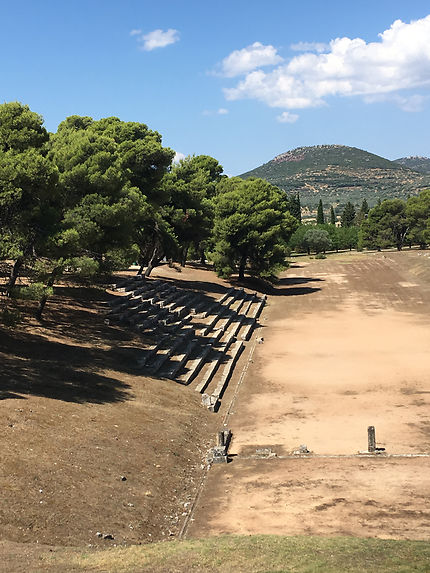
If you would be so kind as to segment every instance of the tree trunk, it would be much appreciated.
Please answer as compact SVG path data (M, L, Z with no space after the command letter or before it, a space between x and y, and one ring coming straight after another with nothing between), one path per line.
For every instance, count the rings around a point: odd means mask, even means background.
M200 263L203 265L207 264L206 263L206 259L204 250L202 248L200 256Z
M243 256L241 259L239 267L238 276L239 279L244 279L245 268L246 264L246 256Z
M16 259L11 271L9 282L7 286L7 296L10 296L12 290L16 283L16 281L19 275L19 273L23 265L25 260L24 256L21 256Z
M186 266L187 257L188 253L189 246L188 245L184 247L183 248L181 252L181 266L184 267Z
M41 321L42 317L42 314L44 310L46 303L48 299L48 295L46 294L44 294L39 302L38 308L36 312L35 316L38 321Z
M38 308L35 314L36 319L41 322L43 312L47 302L49 296L47 290L46 290L39 302ZM55 280L61 275L63 270L63 266L58 266L53 269L49 278L46 285L47 289L54 286Z
M155 245L150 259L149 259L147 267L144 274L144 278L149 277L153 269L156 265L155 261L157 257L158 245Z

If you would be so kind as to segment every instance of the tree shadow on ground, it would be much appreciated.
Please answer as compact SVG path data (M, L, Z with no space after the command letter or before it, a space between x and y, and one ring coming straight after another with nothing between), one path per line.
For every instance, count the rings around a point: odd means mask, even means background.
M128 385L115 378L101 374L99 370L108 369L131 374L136 360L130 361L118 351L106 350L65 344L33 334L17 333L12 334L4 331L0 333L0 348L6 352L0 354L0 399L24 397L26 394L79 403L109 403L123 401L132 398Z
M311 283L319 283L324 282L324 279L303 277L285 277L278 279L276 283L272 284L256 277L246 277L241 280L235 277L230 281L233 286L237 287L244 287L250 289L254 289L258 292L273 296L294 296L311 294L322 290L319 287L303 286L298 287L294 285L299 285Z
M168 278L163 277L161 280L164 282L172 283L179 288L186 290L199 291L197 292L204 293L210 292L213 293L217 293L221 295L225 293L228 288L228 284L226 285L222 285L208 281L193 281L183 280L179 278L173 277L175 278L166 277Z

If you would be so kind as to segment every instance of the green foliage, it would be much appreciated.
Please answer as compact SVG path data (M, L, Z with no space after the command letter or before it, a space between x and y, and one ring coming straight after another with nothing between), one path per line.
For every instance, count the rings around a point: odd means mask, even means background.
M315 259L321 259L319 260L325 259L327 258L325 254L321 253L317 253L319 254L316 254Z
M358 227L353 226L349 227L337 227L331 224L317 225L307 224L303 224L295 231L290 240L289 245L297 252L307 252L309 255L311 251L319 252L329 250L350 249L357 248L358 244L359 231Z
M49 297L53 295L53 287L46 287L44 283L40 282L35 282L28 285L16 287L15 286L11 292L11 295L13 298L25 300L34 300L38 301L45 296Z
M298 193L288 198L288 202L289 210L291 215L296 218L299 223L303 222L302 221L301 210L301 204L300 197L299 193Z
M69 269L72 269L77 272L80 276L85 277L93 277L98 273L99 269L99 263L90 257L84 256L78 257L71 257L69 264Z
M322 201L321 198L318 205L317 214L317 224L324 224L325 222L323 207Z
M412 243L419 244L421 248L426 248L427 244L430 243L430 190L425 190L417 197L412 197L407 200L406 207L406 215L408 227L408 238Z
M350 202L348 202L345 207L342 213L341 218L341 226L344 227L349 227L353 225L355 221L356 213L354 205Z
M0 310L0 321L4 326L12 328L16 326L21 320L21 313L16 309L6 307Z
M324 145L311 147L301 147L280 155L267 163L242 175L244 179L251 177L260 177L286 191L289 196L295 196L299 191L303 207L317 208L320 198L324 204L335 204L339 213L349 200L358 209L365 197L370 205L375 205L377 198L404 198L409 194L416 194L430 185L430 175L412 171L399 164L359 149L338 145Z
M363 245L370 248L380 249L395 245L400 251L404 243L408 229L408 220L406 214L406 202L398 199L384 201L369 211L368 218L362 223L363 241Z
M330 207L330 223L331 225L335 225L336 223L336 217L334 209L332 204Z
M202 255L212 232L214 213L213 199L216 193L216 185L222 178L222 168L214 158L202 155L187 158L182 160L169 171L164 177L162 183L163 190L167 192L169 199L164 211L165 216L171 227L181 251L181 263L185 264L188 250L192 244L195 251Z
M303 240L304 245L307 249L308 253L313 251L317 254L322 251L324 252L331 247L331 242L329 234L326 230L318 228L309 228L304 235Z
M297 227L297 221L287 210L286 196L275 187L260 179L251 179L244 181L236 177L220 182L215 202L214 249L211 255L218 273L222 276L229 276L237 268L241 279L246 269L253 275L271 280L274 274L284 267L287 250L287 242L292 233Z
M0 104L0 151L5 152L9 151L22 152L31 148L41 148L48 140L48 134L46 130L43 126L43 118L39 115L31 111L27 105L23 105L17 101L8 103Z
M416 156L412 157L401 158L393 161L403 166L418 172L429 174L430 172L430 158Z

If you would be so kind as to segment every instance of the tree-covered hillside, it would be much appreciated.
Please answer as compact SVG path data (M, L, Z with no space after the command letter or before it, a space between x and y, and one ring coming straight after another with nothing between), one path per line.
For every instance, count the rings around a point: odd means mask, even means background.
M340 145L321 145L310 147L301 147L281 154L259 167L241 175L245 179L252 177L260 177L290 193L300 193L302 206L315 209L321 198L324 203L329 203L341 208L349 201L358 206L365 198L371 206L376 204L379 199L392 198L405 198L409 195L414 195L430 185L430 176L421 174L399 164L359 149Z
M394 162L418 172L430 174L430 158L417 156L409 156L411 157L400 158L395 160Z

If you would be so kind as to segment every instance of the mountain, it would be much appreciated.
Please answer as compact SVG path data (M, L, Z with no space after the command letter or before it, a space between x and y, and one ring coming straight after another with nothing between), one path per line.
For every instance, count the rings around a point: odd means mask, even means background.
M241 178L260 177L290 193L300 193L301 205L313 209L321 198L325 205L331 204L341 208L349 201L360 206L365 197L371 207L380 199L400 197L404 199L407 195L418 194L422 189L430 187L430 174L419 173L403 165L357 148L340 145L319 145L310 147L300 147L281 154L259 167L240 175Z
M394 162L418 172L430 174L430 158L417 156L411 156L394 160Z

